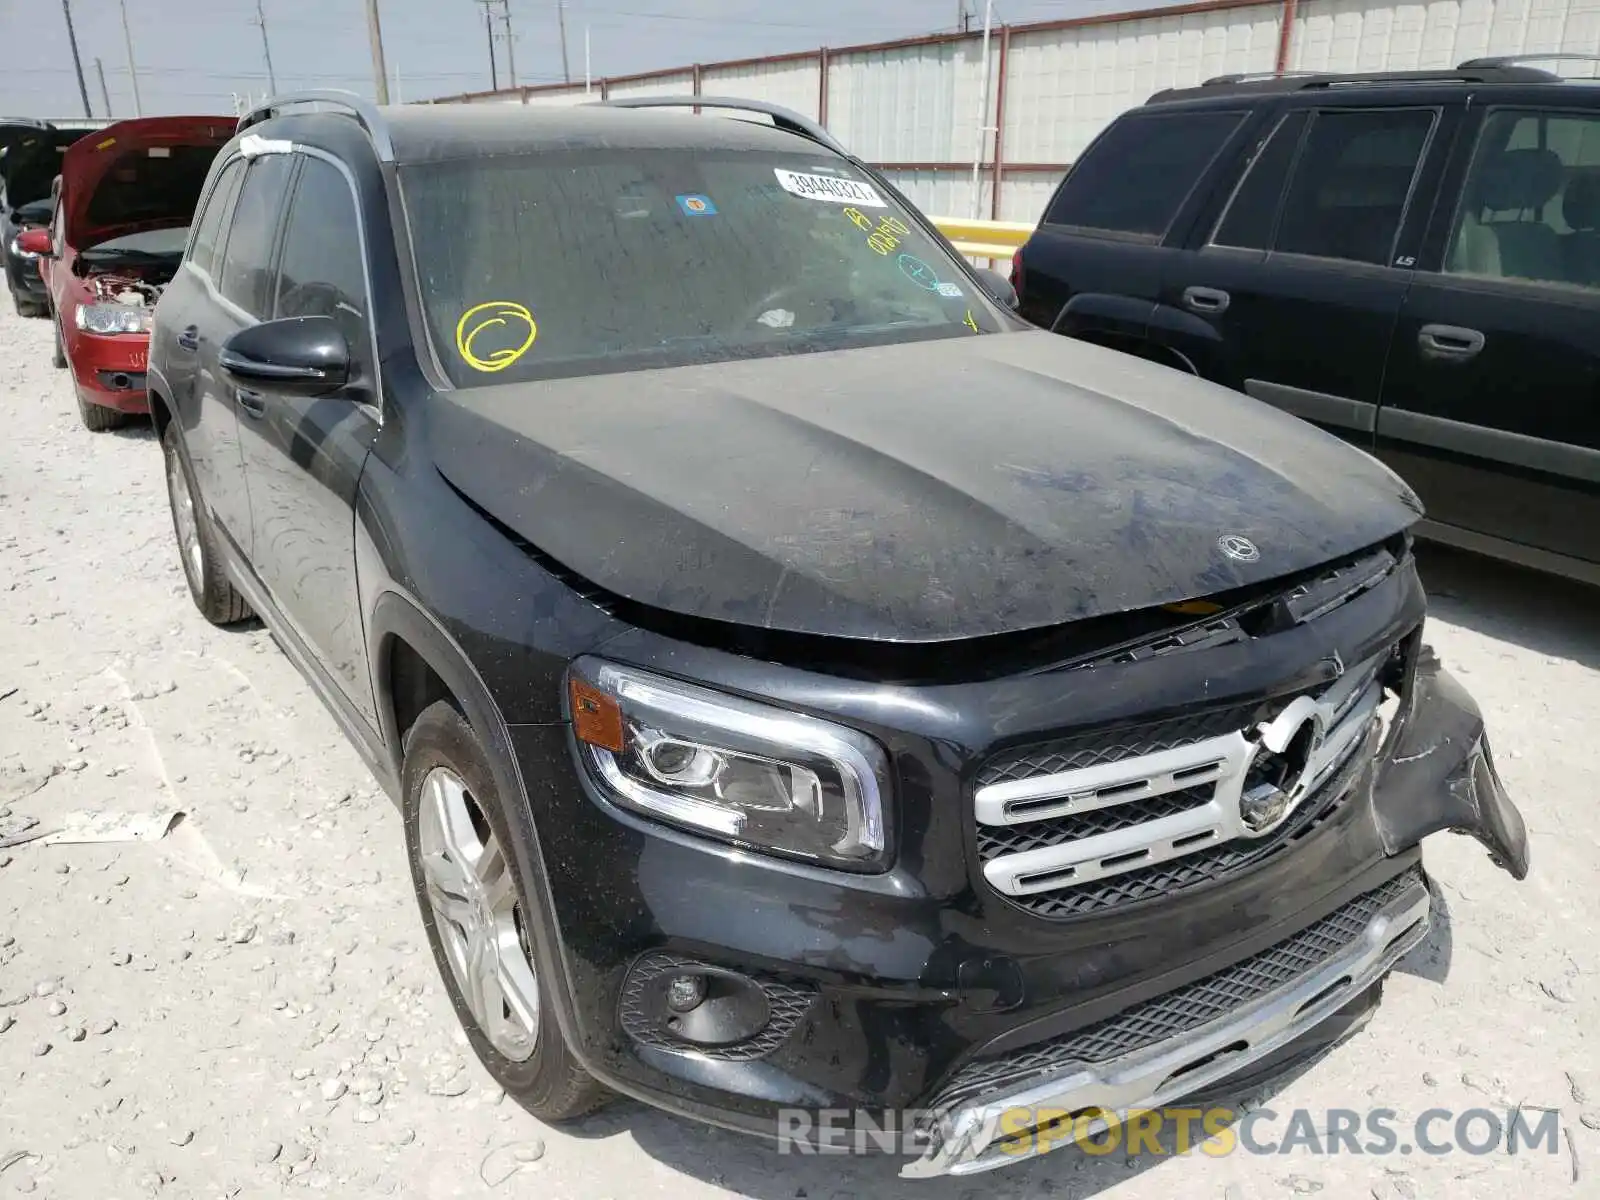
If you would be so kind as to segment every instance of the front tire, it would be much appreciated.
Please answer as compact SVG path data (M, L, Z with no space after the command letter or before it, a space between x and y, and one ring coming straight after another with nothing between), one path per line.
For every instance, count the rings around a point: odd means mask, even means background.
M176 422L171 422L162 437L162 448L175 536L186 581L194 604L211 623L221 626L234 624L252 616L252 609L227 577L216 549L216 536L202 503L181 443L181 436Z
M58 369L64 369L68 366L59 326L54 324L54 341L52 357L52 366Z
M93 432L102 432L119 428L127 423L127 415L119 411L88 401L79 393L77 400L81 421L86 428Z
M496 1081L534 1116L549 1122L581 1117L606 1103L611 1094L581 1067L572 1053L551 1010L549 985L541 978L532 953L532 922L543 919L525 897L509 850L519 822L507 812L496 789L486 750L458 710L443 700L426 708L408 733L402 774L404 826L413 882L425 928L443 983L475 1053Z

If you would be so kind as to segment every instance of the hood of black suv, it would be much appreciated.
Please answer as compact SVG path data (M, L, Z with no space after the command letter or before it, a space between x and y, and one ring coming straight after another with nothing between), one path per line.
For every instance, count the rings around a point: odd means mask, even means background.
M1383 540L1415 522L1421 508L1409 489L1377 461L1313 427L1225 389L1131 357L1044 333L1016 333L456 391L432 405L434 462L447 481L477 508L566 571L618 597L676 615L803 634L921 643L1025 631L1218 594L1313 567Z

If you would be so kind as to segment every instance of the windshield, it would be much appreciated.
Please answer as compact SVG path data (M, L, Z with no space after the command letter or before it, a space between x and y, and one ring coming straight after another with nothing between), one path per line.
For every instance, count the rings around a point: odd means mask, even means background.
M187 244L189 227L183 226L128 234L102 242L83 252L86 256L93 257L167 256L181 257Z
M427 324L445 372L456 386L679 365L1000 331L1000 320L955 259L916 227L908 213L839 158L817 151L796 153L631 151L561 151L405 166L400 174Z

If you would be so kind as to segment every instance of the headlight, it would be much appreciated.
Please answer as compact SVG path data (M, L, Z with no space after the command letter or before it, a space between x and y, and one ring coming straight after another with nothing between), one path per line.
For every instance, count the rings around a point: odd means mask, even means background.
M868 736L827 722L615 664L580 659L568 681L571 718L585 768L612 802L646 816L768 853L856 871L882 870L887 858L886 798L889 788L887 756Z
M40 257L37 253L25 250L19 245L19 239L14 237L10 244L10 250L13 255L25 260L33 260Z
M78 329L91 333L104 335L147 332L150 327L150 310L143 307L118 304L86 304L77 306L75 317Z

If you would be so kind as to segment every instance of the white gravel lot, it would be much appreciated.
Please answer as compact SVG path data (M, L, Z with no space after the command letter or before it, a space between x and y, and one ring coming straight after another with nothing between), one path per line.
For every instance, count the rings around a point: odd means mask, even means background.
M979 1179L902 1182L889 1161L783 1157L763 1145L621 1102L573 1130L545 1128L500 1094L469 1055L435 976L406 875L399 821L309 689L257 624L232 633L210 628L191 607L174 551L157 446L147 426L99 436L80 427L66 376L49 367L50 324L17 319L6 305L0 330L0 829L77 810L181 810L187 817L161 842L0 849L0 1197L271 1196L308 1189L334 1196L749 1197L771 1200L925 1197L929 1200L995 1200L1027 1196L1251 1200L1323 1192L1328 1198L1600 1196L1600 795L1600 594L1462 556L1428 553L1424 569L1436 598L1430 638L1486 709L1503 772L1532 829L1534 872L1521 886L1493 867L1475 842L1442 834L1427 849L1449 906L1433 937L1392 979L1384 1006L1365 1031L1263 1102L1274 1111L1346 1109L1393 1108L1401 1127L1429 1108L1558 1108L1563 1133L1556 1153L1320 1156L1311 1153L1092 1157L1071 1149Z

